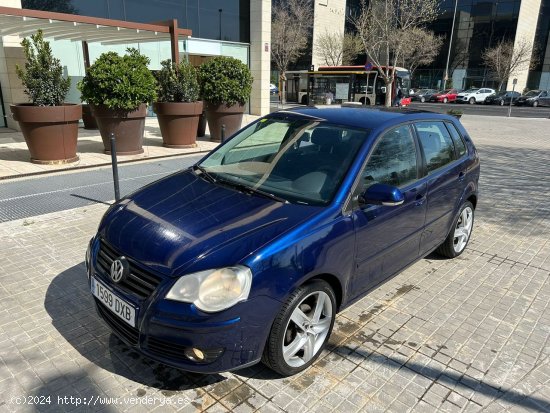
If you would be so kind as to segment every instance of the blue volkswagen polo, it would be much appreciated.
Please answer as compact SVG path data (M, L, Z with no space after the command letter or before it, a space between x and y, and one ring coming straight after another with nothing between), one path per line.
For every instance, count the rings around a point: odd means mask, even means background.
M153 359L184 370L209 373L243 368L261 361L282 375L292 375L305 369L316 360L331 334L336 314L400 271L433 251L453 259L464 251L471 235L478 192L479 160L475 147L462 125L454 117L426 112L355 108L307 108L273 113L245 127L190 168L174 174L145 187L111 206L101 221L97 234L90 242L86 261L90 287L100 316L121 340Z

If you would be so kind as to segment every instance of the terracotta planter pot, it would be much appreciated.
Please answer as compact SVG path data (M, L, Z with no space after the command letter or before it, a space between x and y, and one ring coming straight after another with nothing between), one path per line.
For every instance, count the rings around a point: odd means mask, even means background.
M240 129L244 111L244 106L240 105L226 106L225 104L217 105L206 104L206 113L211 139L212 141L221 142L221 131L222 125L225 125L225 137L226 139Z
M84 129L88 129L93 130L98 129L98 126L95 118L92 114L91 110L90 105L86 104L82 104L82 118L84 125Z
M77 146L78 122L82 115L81 104L67 104L59 106L35 106L30 104L9 105L14 119L18 121L28 147L31 157L31 162L41 164L60 164L74 162L79 159L76 153Z
M202 113L203 107L203 101L186 103L178 102L157 102L153 104L153 109L157 116L163 139L163 146L171 148L191 148L197 146L196 141L199 118Z
M110 137L112 132L116 140L116 151L118 155L133 155L143 153L143 138L147 108L146 104L141 104L135 111L129 111L117 109L111 109L102 105L91 105L92 113L96 119L101 136L103 141L105 153L111 154Z

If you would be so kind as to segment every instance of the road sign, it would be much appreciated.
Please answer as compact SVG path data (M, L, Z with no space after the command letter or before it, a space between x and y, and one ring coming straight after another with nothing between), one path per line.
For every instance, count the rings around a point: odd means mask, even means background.
M370 63L366 63L365 66L364 65L366 71L368 71L372 69L373 67L372 63L368 62Z

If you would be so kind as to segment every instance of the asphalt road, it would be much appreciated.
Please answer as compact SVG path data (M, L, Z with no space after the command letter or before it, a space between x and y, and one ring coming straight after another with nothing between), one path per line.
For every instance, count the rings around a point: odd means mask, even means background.
M440 113L445 113L451 109L460 109L465 115L469 114L491 116L508 116L509 106L502 107L497 105L491 105L475 104L477 105L448 103L448 104L413 102L410 107ZM550 107L524 107L512 106L511 117L540 118L550 118ZM271 95L271 113L281 109L277 104L277 96ZM289 103L284 107L297 106L302 106Z
M17 179L0 182L0 223L44 214L59 211L100 203L107 203L114 199L112 171L109 166L96 169L86 169L79 172L74 172L27 179ZM201 159L205 154L199 154L166 159L152 162L124 164L119 166L120 188L121 197L126 195L149 183L189 166Z

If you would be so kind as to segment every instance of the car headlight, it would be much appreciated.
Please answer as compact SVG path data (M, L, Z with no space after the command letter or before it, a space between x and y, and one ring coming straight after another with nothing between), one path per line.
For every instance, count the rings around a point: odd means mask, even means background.
M247 299L250 291L252 280L252 272L248 267L240 266L208 270L190 274L183 276L177 281L166 295L166 299L195 304L194 305L199 309L206 312L217 312L228 308L239 302Z

